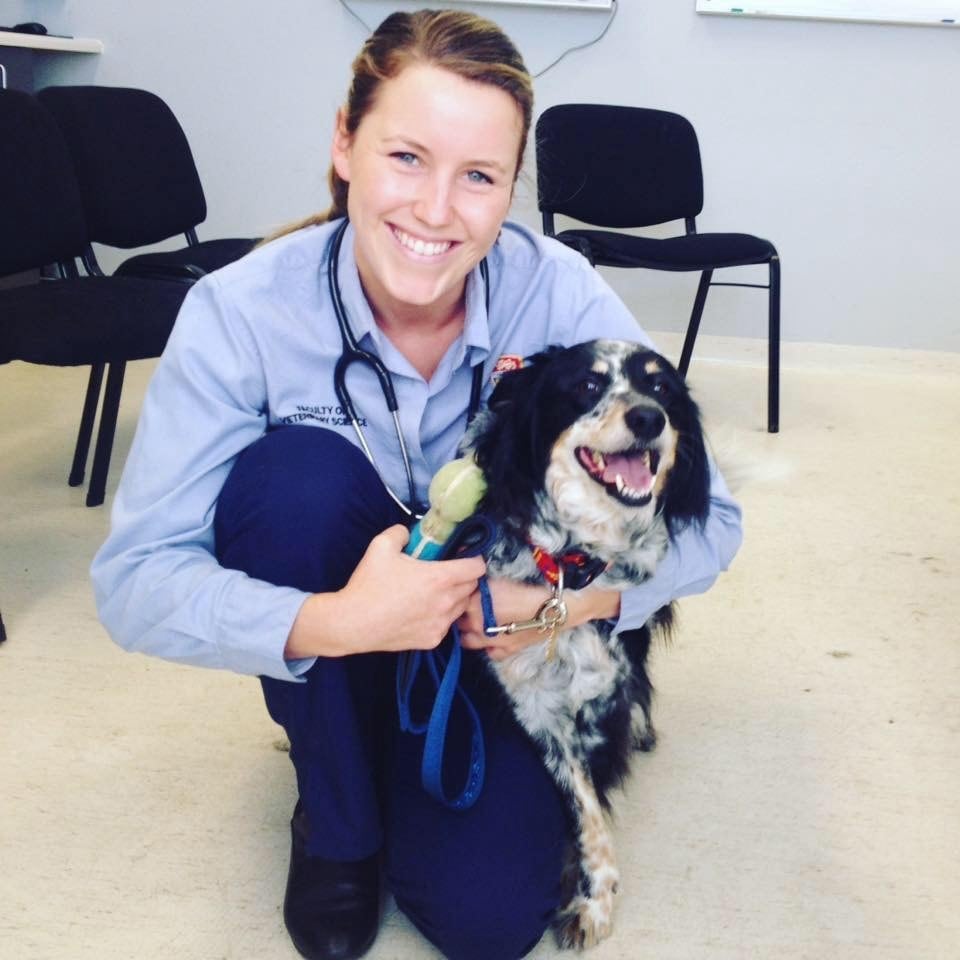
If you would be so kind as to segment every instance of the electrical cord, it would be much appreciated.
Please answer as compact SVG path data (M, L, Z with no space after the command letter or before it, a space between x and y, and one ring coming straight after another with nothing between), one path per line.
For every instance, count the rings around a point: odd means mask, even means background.
M617 0L612 0L611 10L606 22L600 32L594 37L584 43L570 47L564 51L544 68L532 75L533 79L538 79L572 53L587 48L601 41L608 31L618 11L619 4ZM356 12L346 0L340 0L341 4L356 21L362 25L369 35L374 30Z
M373 28L364 21L349 4L346 0L340 0L341 4L354 19L363 26L368 35L374 32Z
M612 0L611 11L605 24L599 34L590 40L582 44L571 47L567 49L545 67L531 76L535 79L542 77L544 74L555 66L571 53L587 48L599 42L607 33L618 11L618 0Z

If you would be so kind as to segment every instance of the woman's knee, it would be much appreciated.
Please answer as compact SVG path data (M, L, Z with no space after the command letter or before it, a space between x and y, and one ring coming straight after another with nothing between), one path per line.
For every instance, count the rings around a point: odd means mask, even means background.
M410 737L400 737L395 754L395 769L387 811L387 879L400 909L451 960L517 960L540 939L559 903L564 862L570 836L566 805L532 745L521 735L510 718L499 718L483 709L487 760L486 781L476 804L467 811L448 810L426 796L419 782L419 753Z
M314 591L339 588L345 583L373 536L401 518L377 475L360 450L344 438L328 430L315 427L291 426L269 431L239 455L218 498L215 520L216 555L223 565L273 583Z

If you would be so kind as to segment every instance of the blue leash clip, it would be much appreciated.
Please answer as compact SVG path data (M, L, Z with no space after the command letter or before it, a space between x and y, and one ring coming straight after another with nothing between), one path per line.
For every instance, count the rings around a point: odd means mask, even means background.
M447 655L442 649L405 651L399 655L396 682L399 723L402 731L425 736L421 773L423 786L432 797L451 809L466 810L475 803L483 786L485 771L485 757L482 727L477 710L459 684L459 678L463 654L459 630L454 624L441 647L450 646ZM466 710L471 729L469 766L465 784L459 794L451 798L447 796L443 783L443 768L448 724L456 696L460 698ZM436 560L483 555L496 538L496 528L488 518L479 513L462 522L449 537ZM423 665L437 692L428 718L419 720L414 718L411 707L412 690ZM481 579L480 586L485 621L493 622L492 608L485 579Z

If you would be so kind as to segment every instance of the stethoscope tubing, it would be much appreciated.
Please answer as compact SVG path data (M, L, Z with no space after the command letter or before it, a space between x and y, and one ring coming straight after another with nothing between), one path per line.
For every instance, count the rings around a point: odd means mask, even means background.
M415 509L416 495L412 467L399 419L399 408L391 376L382 361L373 354L360 348L347 319L339 284L339 257L342 243L349 221L345 219L334 234L331 246L328 274L328 284L331 298L341 335L343 350L334 368L334 388L339 402L349 418L364 454L375 469L379 473L372 451L359 424L359 417L346 385L346 373L351 364L357 362L367 365L376 374L388 409L392 416L408 486L409 506L383 481L388 494L406 514L415 519L420 519Z
M407 516L418 521L423 516L416 511L417 499L412 466L400 422L398 402L390 373L378 356L360 347L351 329L343 302L339 282L339 256L349 220L344 218L331 239L328 263L328 289L342 339L342 352L334 367L334 388L339 403L353 427L362 451L380 477L388 494ZM377 465L371 449L360 425L359 416L346 385L347 370L352 363L361 363L371 369L377 377L388 409L392 417L408 488L409 503L404 502L387 483ZM483 364L478 364L474 369L468 412L468 424L479 409L483 383ZM486 259L480 262L480 270L485 286L486 307L489 313L489 279Z

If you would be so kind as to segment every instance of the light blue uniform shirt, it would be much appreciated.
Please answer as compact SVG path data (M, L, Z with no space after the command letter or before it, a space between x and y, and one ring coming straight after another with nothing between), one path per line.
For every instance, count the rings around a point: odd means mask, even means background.
M334 393L333 368L341 352L341 339L327 288L329 242L335 223L295 232L202 279L189 292L148 389L136 433L113 506L111 533L93 561L92 574L99 615L119 645L175 661L294 680L314 662L283 660L288 633L307 594L221 568L213 554L213 522L217 498L236 456L271 427L293 423L323 426L357 442ZM431 475L455 455L465 427L474 364L485 366L485 397L492 390L491 373L500 357L522 358L551 344L568 345L599 337L651 343L627 309L584 258L556 242L509 222L488 256L490 313L486 311L484 284L477 269L467 279L465 328L427 383L376 326L359 282L350 227L341 250L339 275L344 305L359 345L380 355L392 376L419 497L424 502ZM636 628L669 599L706 590L731 560L741 541L740 511L714 469L710 516L704 530L687 529L676 539L653 579L624 593L618 629ZM383 478L404 499L407 487L392 421L374 374L356 363L347 384Z

